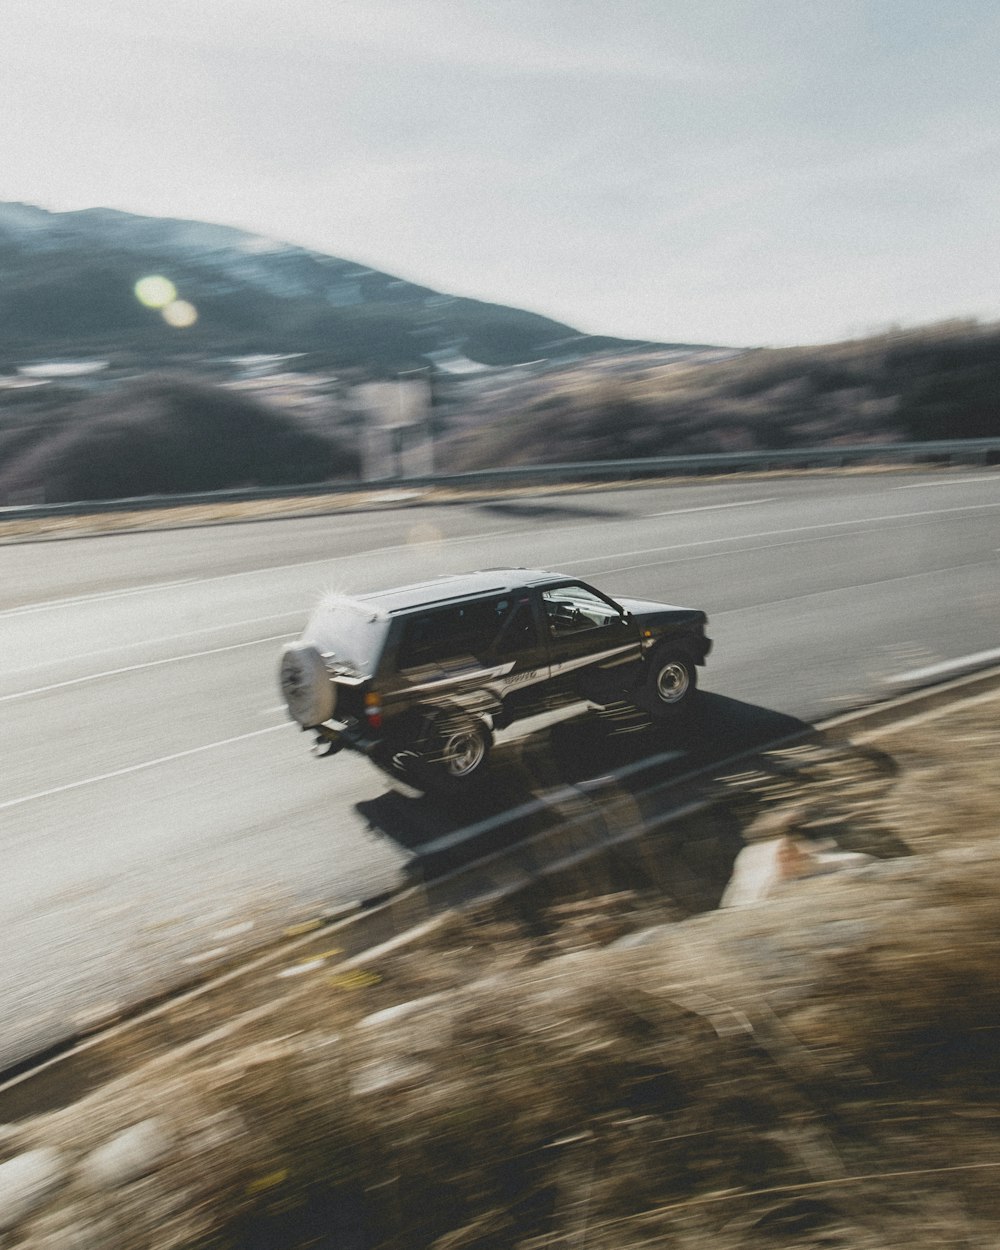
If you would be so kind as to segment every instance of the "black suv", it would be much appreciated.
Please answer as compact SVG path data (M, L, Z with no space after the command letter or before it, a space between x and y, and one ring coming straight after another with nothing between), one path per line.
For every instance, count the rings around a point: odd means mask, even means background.
M603 706L627 702L658 718L677 716L690 702L696 691L696 665L703 665L711 646L705 612L651 602L613 599L579 579L553 572L501 568L468 573L355 597L328 596L313 613L300 641L284 646L279 681L291 718L314 732L324 755L348 748L368 754L379 766L425 788L459 788L483 771L492 742L492 731L539 712L583 700Z

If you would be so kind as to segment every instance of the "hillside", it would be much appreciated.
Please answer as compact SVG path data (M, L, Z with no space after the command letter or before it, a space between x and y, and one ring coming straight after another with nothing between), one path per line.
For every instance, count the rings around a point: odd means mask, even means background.
M360 468L364 418L351 390L357 382L423 368L433 377L432 414L436 467L443 472L537 463L1000 436L1000 326L955 322L816 347L740 351L685 344L642 344L587 335L532 313L445 295L353 262L217 225L137 216L102 208L59 214L26 205L0 203L0 504L355 479ZM97 372L70 377L74 360Z
M25 204L0 204L0 371L35 360L101 356L149 367L184 356L295 352L316 354L321 367L350 368L379 376L426 365L429 353L454 351L485 364L511 364L544 357L585 354L631 346L627 341L590 336L534 313L443 294L360 264L221 225L140 216L102 208L58 214ZM186 309L181 325L169 325L159 307L145 307L136 296L135 283L153 274L169 278Z
M713 361L711 352L669 363L638 354L596 370L583 362L539 378L527 378L506 389L500 406L494 397L467 407L464 429L456 431L451 450L454 466L465 469L500 465L859 444L879 444L940 439L1000 437L1000 326L958 321L816 347L755 350Z
M857 445L1000 436L1000 327L959 323L819 347L734 353L720 351L605 353L589 361L551 362L543 369L491 370L435 380L432 405L436 466L440 472L585 460ZM102 498L256 485L355 480L360 469L363 429L339 377L317 369L240 383L206 367L136 376L125 367L90 380L69 377L0 391L0 504Z

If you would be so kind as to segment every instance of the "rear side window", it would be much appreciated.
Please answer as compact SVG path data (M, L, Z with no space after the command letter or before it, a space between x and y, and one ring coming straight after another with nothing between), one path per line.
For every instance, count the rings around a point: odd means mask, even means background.
M401 670L466 662L481 662L492 649L514 605L510 595L434 608L406 619L399 652L398 665Z

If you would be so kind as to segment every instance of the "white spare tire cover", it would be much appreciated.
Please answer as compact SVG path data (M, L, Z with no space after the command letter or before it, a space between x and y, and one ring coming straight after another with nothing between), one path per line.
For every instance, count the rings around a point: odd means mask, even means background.
M336 704L336 690L328 675L323 659L318 650L310 644L298 642L284 645L280 668L280 687L291 717L304 727L317 726L332 717Z

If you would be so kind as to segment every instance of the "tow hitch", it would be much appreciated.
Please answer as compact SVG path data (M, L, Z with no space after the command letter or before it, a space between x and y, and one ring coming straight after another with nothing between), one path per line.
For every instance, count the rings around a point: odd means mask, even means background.
M345 744L341 732L335 729L320 724L316 729L316 737L312 750L314 755L318 758L334 755L344 748Z

